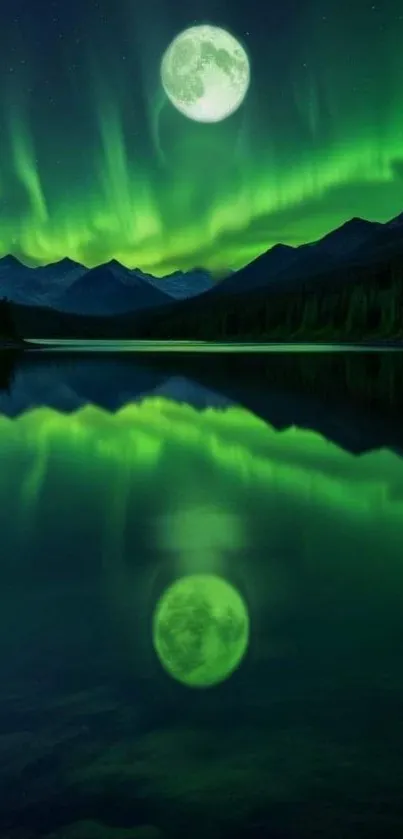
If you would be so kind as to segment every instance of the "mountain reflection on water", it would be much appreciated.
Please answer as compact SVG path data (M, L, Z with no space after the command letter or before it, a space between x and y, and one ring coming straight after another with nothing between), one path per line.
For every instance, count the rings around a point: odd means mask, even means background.
M402 355L333 356L218 359L85 357L37 353L3 357L0 408L1 505L0 712L0 836L9 839L228 839L304 839L310 837L402 837L403 669L403 506ZM166 673L153 647L152 622L157 602L174 581L186 575L214 575L223 578L241 595L251 621L247 651L231 675L209 689L187 687ZM207 602L200 611L210 621Z

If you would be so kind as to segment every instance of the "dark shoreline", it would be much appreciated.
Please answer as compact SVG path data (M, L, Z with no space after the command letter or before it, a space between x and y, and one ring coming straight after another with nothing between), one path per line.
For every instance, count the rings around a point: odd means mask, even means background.
M0 340L0 351L5 350L11 350L15 351L29 349L34 348L39 349L43 349L43 345L29 342L23 339L16 341L6 341Z
M189 352L189 344L202 345L209 347L237 346L242 352L242 346L248 347L252 346L265 348L272 346L276 348L295 346L296 350L309 346L320 348L336 347L334 348L374 349L378 350L390 348L403 350L403 341L384 340L374 341L370 340L358 341L291 341L238 341L234 340L222 341L214 341L190 340L182 342L174 339L172 341L159 339L138 339L88 338L84 337L68 339L63 338L45 339L47 343L36 343L28 339L17 342L11 342L5 343L0 341L0 349L28 350L35 349L50 350L56 347L60 350L64 348L62 342L66 343L65 351L70 351L74 347L68 342L72 341L86 344L89 352L92 346L101 343L107 348L108 344L115 345L120 343L125 344L129 342L138 345L150 345L150 352L152 352L151 344L166 346L168 353L170 342L174 348L178 353L178 344L184 343L183 352Z

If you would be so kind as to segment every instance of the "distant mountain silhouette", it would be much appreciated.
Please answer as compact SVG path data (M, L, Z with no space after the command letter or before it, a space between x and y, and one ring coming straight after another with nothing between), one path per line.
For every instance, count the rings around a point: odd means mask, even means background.
M230 294L244 293L252 288L263 288L271 285L271 281L273 277L277 276L278 272L293 264L297 257L298 249L281 244L277 244L271 249L250 263L244 268L234 273L230 276L223 280L210 291L208 293L209 297L215 297Z
M6 297L16 302L25 302L19 297L20 289L24 284L24 279L30 269L20 263L18 259L11 255L7 255L0 260L0 297Z
M209 273L200 269L184 273L179 271L164 278L157 278L144 273L138 269L129 269L114 260L92 269L66 258L58 262L32 268L24 265L13 256L9 255L0 260L0 296L5 296L13 302L21 305L47 307L63 312L90 315L116 315L123 312L140 310L151 306L160 305L171 300L186 298L202 292L212 287L213 281Z
M65 283L68 285L80 276L84 275L88 269L83 265L68 258L65 258L57 262L37 267L31 270L34 272L31 276L36 281L40 280L42 284L50 282L59 287L63 280L69 281Z
M377 261L395 257L403 257L403 213L384 225L379 225L370 238L355 250L352 256L354 262L367 265L376 260Z
M19 334L29 337L140 338L162 339L287 341L291 340L356 341L374 339L403 340L403 213L384 224L353 218L316 242L295 247L279 244L217 284L201 269L186 273L176 272L165 278L157 279L136 269L130 270L113 260L105 265L89 270L68 260L41 268L29 269L10 256L0 261L0 292L16 304L13 313Z
M319 240L307 246L300 246L304 249L313 248L318 252L328 253L333 256L339 256L343 259L353 253L355 248L359 247L365 242L378 230L384 226L378 222L372 222L358 217L354 217L339 227L327 234Z
M230 277L222 281L220 285L208 294L218 296L266 288L272 290L289 288L295 282L307 277L311 277L332 269L337 265L344 264L353 258L355 253L368 242L385 226L380 223L367 221L360 218L354 218L327 234L320 240L294 248L282 244L276 245Z
M33 268L23 264L13 256L8 255L0 260L0 295L5 296L13 302L23 304L53 306L58 300L64 289L87 271L84 266L67 258L59 262Z
M392 218L387 224L388 227L392 227L395 228L399 227L403 227L403 212L397 216Z
M15 269L22 269L25 267L14 255L8 254L1 258L0 263L0 269L6 269L10 268Z
M171 302L171 298L142 277L128 273L117 263L111 263L89 270L70 285L59 299L57 308L62 311L92 315L108 315L112 312L116 314L159 306Z
M316 242L296 248L279 245L268 251L213 289L196 298L183 301L164 313L155 312L141 323L133 323L133 336L160 339L276 341L322 341L403 340L403 216L399 216L384 224L354 218Z
M187 272L177 271L161 279L153 277L147 277L156 287L168 294L173 298L179 300L195 296L213 288L215 284L210 274L201 268Z

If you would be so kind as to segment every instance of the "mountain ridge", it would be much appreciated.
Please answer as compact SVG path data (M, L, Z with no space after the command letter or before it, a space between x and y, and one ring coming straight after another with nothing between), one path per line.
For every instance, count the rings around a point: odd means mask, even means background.
M0 260L0 295L7 296L11 288L13 301L18 307L20 333L32 337L74 337L88 336L133 337L216 340L245 335L265 340L271 337L274 321L276 337L284 341L293 331L300 312L316 301L309 315L311 325L322 318L320 310L325 306L327 323L332 319L340 320L342 310L349 307L348 298L353 299L355 330L363 319L357 314L359 306L358 291L369 298L364 307L372 329L387 316L385 306L391 304L396 325L400 303L400 274L403 269L403 213L384 223L354 217L315 242L295 247L279 243L214 286L212 278L201 271L177 272L160 279L124 267L116 260L94 268L70 272L71 262L66 258L52 268L52 283L48 283L49 267L25 269L14 259ZM33 296L26 302L27 274L41 272L35 291L36 314L29 311ZM386 284L394 287L388 298L380 287ZM192 287L199 279L207 285L201 291ZM67 315L74 315L74 321L68 319ZM340 313L334 314L338 305Z
M5 297L15 304L37 306L80 315L118 315L128 311L140 310L149 306L156 306L203 292L211 287L214 281L208 273L198 269L193 272L177 272L164 278L156 278L137 269L129 269L114 259L93 268L88 268L66 257L55 263L33 267L26 266L11 254L0 259L0 296ZM100 287L94 286L93 277L95 277ZM126 288L126 295L122 294L122 287ZM90 282L93 286L91 296Z

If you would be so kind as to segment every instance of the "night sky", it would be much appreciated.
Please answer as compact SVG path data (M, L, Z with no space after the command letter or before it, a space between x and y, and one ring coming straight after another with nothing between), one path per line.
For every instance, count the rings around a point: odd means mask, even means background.
M0 34L0 255L11 253L32 265L53 262L66 256L92 266L113 258L158 275L200 265L220 273L239 267L276 243L298 244L315 239L354 215L384 222L403 210L403 9L401 0L221 0L16 0L3 4ZM228 29L247 50L251 66L251 85L242 107L225 121L213 124L194 123L179 113L167 99L160 82L160 59L173 37L188 26L207 22Z

